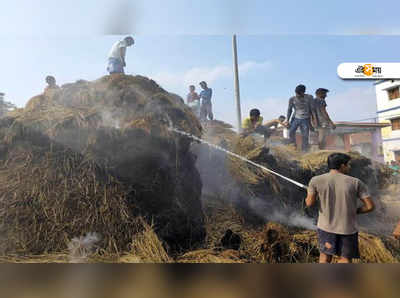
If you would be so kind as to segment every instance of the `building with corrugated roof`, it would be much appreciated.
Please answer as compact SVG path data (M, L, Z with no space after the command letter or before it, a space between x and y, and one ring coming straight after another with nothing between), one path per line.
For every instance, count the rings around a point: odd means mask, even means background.
M384 156L382 144L382 138L381 131L390 125L390 123L364 122L343 122L335 122L336 128L335 130L332 129L326 139L326 150L334 150L348 152L355 151L375 161L383 163L384 161ZM315 133L310 133L310 140L311 150L316 150L315 147L318 143L318 135ZM298 150L300 150L302 141L301 133L297 132L296 137L296 143ZM273 134L280 138L284 137L283 128L281 127ZM275 139L275 144L281 143L281 139Z

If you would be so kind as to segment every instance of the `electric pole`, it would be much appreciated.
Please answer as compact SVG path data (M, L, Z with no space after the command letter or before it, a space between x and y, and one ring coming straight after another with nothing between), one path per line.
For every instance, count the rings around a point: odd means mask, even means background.
M242 129L241 124L241 114L240 95L239 76L238 63L237 50L237 46L236 35L233 35L232 43L233 49L233 55L234 75L234 80L235 94L236 106L237 116L238 132L240 133Z

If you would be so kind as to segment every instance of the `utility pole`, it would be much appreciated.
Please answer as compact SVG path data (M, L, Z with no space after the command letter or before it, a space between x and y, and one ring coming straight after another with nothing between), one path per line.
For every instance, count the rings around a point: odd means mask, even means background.
M242 129L241 124L241 113L240 96L239 75L238 67L237 46L236 35L233 35L232 43L233 51L233 56L234 76L234 82L235 92L236 106L237 116L238 132L240 133Z
M5 109L4 105L5 107L4 98L5 94L1 92L0 93L0 117L4 117L3 116L5 113Z

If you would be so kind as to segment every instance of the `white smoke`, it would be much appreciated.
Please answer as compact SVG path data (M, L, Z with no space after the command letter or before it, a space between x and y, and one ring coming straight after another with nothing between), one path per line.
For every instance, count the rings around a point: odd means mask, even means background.
M280 207L275 205L268 204L268 198L264 199L254 197L249 199L249 205L256 214L267 221L272 221L287 225L289 226L303 228L311 230L316 230L317 228L315 224L313 219L300 214L300 211L292 211L284 210Z
M263 200L256 197L248 197L248 205L253 211L253 212L266 221L273 221L288 225L288 226L299 227L311 230L316 230L317 228L312 218L307 217L293 210L289 211L283 209L275 204L270 204L267 197ZM196 165L202 177L203 187L203 194L209 192L218 193L217 188L222 188L223 185L229 184L229 182L224 180L228 179L232 180L233 179L230 175L228 169L224 170L225 175L218 175L212 171L214 169L219 172L223 170L216 168L217 164L212 165L204 163L207 159L196 162ZM170 126L169 129L183 135L187 136L204 144L206 144L211 148L223 153L229 154L247 161L245 158L232 153L218 146L212 144L189 134L178 130ZM235 193L239 196L239 188L235 187L235 185L228 185L232 188L229 194L229 199L235 201ZM213 134L212 130L207 131L208 137ZM200 156L208 153L206 153L199 151ZM220 155L219 158L224 159L224 155ZM271 202L273 201L271 197Z
M138 32L138 24L140 23L141 9L140 5L138 5L137 1L121 0L113 0L107 9L107 14L103 16L103 22L100 33L110 35L125 35L134 33L137 34Z
M288 215L278 212L274 211L272 214L268 216L271 221L274 221L296 227L301 227L310 230L317 230L317 226L314 223L312 218L307 217L295 212L291 213Z
M375 210L371 213L359 216L360 229L366 232L378 235L383 235L388 236L392 235L394 229L400 219L400 184L393 184L385 187L385 189L380 191L377 197L373 197L375 205Z
M114 117L112 113L109 111L105 110L101 112L102 122L103 122L103 126L107 127L111 127L116 129L120 129L121 128L120 121L121 120L116 117Z
M87 233L86 236L82 236L73 238L68 245L68 249L70 253L69 258L71 263L79 263L86 262L89 256L94 253L96 247L95 244L100 240L100 236L96 233Z

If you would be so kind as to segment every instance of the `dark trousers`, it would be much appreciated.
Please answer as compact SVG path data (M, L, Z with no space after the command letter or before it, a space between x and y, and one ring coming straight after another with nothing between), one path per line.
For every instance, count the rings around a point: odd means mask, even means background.
M300 126L301 133L302 137L302 149L303 151L307 151L309 146L309 137L310 123L310 119L300 119L294 118L291 122L289 130L289 134L290 142L291 143L296 145L296 132L298 127Z

